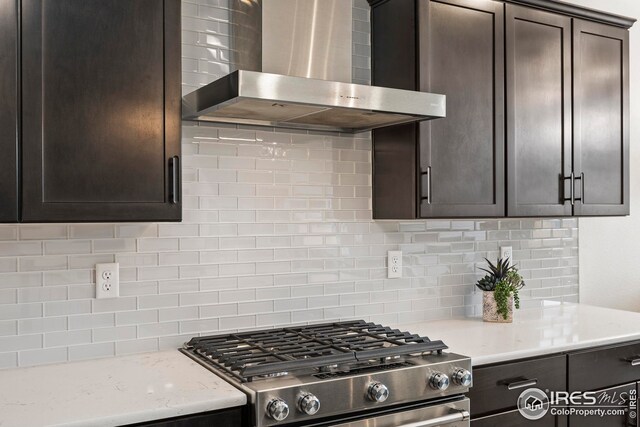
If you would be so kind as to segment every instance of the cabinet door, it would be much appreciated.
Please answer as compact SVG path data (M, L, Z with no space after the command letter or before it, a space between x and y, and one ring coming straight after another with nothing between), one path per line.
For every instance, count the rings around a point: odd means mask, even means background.
M504 159L505 146L504 135L504 3L485 0L434 0L419 2L419 91L447 94L447 118L420 123L419 129L420 171L420 217L486 217L505 216Z
M575 184L577 197L581 199L575 206L575 215L629 215L629 63L628 30L575 19L573 28L574 58L573 104L574 136L574 170L577 180Z
M508 216L563 216L572 214L571 204L563 199L568 196L569 181L564 179L571 171L571 18L508 4L506 8L506 63L508 183Z
M418 215L418 194L417 125L413 123L377 129L372 132L373 146L372 207L373 219L416 219ZM401 1L399 2L384 2L374 7L371 12L372 28L372 80L374 85L409 90L417 90L417 14L416 1Z
M568 356L568 388L569 392L594 390L601 389L616 384L623 384L640 380L640 342L633 342L583 350L571 352Z
M488 414L515 409L519 397L523 391L530 387L534 387L544 390L566 390L566 356L558 355L508 363L502 363L490 366L481 366L474 369L474 377L473 386L468 393L471 403L471 414L473 418Z
M180 112L181 97L180 80L180 0L54 0L22 0L22 79L23 221L108 221L179 220L181 216L179 197Z
M0 135L0 151L2 155L0 159L0 222L16 222L18 218L17 177L18 106L18 31L17 0L0 0Z

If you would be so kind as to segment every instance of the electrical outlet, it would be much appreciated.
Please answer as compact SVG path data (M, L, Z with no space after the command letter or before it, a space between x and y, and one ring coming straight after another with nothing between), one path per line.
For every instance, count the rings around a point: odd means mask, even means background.
M114 298L119 296L119 263L106 263L104 264L96 264L96 298Z
M388 278L402 278L402 251L388 251Z
M500 247L500 258L505 259L509 259L509 264L512 265L513 263L513 254L512 247L510 246L503 246L505 247Z

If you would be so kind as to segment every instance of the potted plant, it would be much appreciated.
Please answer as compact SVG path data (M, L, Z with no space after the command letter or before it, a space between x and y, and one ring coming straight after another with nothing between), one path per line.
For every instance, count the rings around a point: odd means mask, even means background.
M485 258L489 267L488 269L480 269L487 273L484 277L477 282L476 286L483 291L483 320L487 322L512 323L513 319L513 309L520 309L519 291L525 284L515 265L511 265L509 259L503 259L499 258L496 265L492 264L489 260Z

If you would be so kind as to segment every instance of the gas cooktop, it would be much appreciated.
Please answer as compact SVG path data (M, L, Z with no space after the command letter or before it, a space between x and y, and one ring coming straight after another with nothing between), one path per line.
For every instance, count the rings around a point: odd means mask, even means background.
M361 320L357 320L200 337L195 337L185 344L181 351L247 393L251 405L252 425L261 427L279 424L316 425L317 420L332 419L332 425L337 425L335 419L381 408L425 402L431 399L456 398L461 399L471 383L471 366L469 358L444 351L448 347L442 342Z

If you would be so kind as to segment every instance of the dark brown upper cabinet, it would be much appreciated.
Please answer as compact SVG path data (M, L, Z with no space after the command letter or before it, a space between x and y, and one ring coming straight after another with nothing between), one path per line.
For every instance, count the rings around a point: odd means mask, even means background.
M508 216L564 216L572 214L570 202L564 200L571 181L565 179L572 171L571 156L571 18L564 16L513 5L506 4L506 88L507 94Z
M447 117L414 125L405 125L373 131L374 176L373 203L373 218L489 217L505 216L504 168L504 64L503 3L486 0L429 0L382 3L373 9L373 83L377 85L445 94L447 98Z
M628 31L624 29L507 4L506 23L507 92L508 216L600 216L629 214L629 86Z
M625 215L629 213L629 64L628 29L636 20L574 5L547 0L368 0L372 6L373 83L377 85L445 94L447 98L447 117L429 122L378 129L373 134L373 219L402 219L444 217L541 217Z
M573 141L574 200L574 213L581 216L598 215L629 215L629 46L629 32L623 29L575 19L573 25Z
M2 155L0 159L0 222L16 222L18 218L18 187L17 183L18 165L17 159L18 135L18 45L18 17L16 0L0 0L0 151Z
M181 217L180 190L181 77L180 40L180 0L54 0L21 0L21 67L22 107L21 160L22 222L135 221L179 221Z

